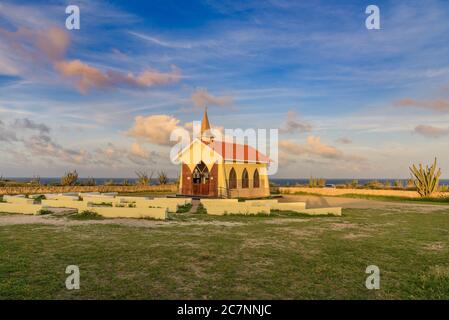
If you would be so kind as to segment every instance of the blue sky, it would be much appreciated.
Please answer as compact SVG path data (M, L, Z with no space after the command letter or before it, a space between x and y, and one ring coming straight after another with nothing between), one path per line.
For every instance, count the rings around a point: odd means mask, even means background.
M83 176L112 177L133 176L136 169L149 168L168 170L171 176L176 176L178 168L169 164L168 157L170 146L167 137L169 130L179 127L188 127L191 120L200 120L204 104L208 105L211 124L226 128L280 128L280 170L276 176L298 178L312 175L333 178L351 178L408 177L408 165L414 162L430 162L437 156L445 178L449 177L449 23L449 1L168 1L155 1L0 1L0 174L7 176L57 176L70 169L77 169ZM65 7L70 4L78 5L81 12L81 30L65 30ZM367 30L365 9L370 3L380 7L381 30Z

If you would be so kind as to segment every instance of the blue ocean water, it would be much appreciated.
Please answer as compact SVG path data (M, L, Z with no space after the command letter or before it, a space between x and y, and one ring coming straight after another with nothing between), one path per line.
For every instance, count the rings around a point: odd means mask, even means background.
M375 181L379 182L384 183L388 181L393 185L396 180L400 180L404 186L407 182L407 179L390 179L386 178L378 179L373 178L371 179L366 179L340 178L338 179L325 179L327 184L332 184L336 185L349 183L353 181L353 180L357 180L359 185L364 185L370 182ZM309 179L278 179L274 178L269 180L281 186L295 185L300 184L305 184L305 185L309 183ZM440 179L440 185L449 185L449 179Z
M304 185L308 184L309 180L308 178L304 179L293 179L271 178L270 181L271 182L281 186L304 184ZM101 185L111 181L116 184L122 184L126 179L131 184L135 183L137 179L135 178L95 178L96 184ZM384 183L389 180L392 184L397 180L401 180L405 186L407 179L389 179L385 178L381 179L374 179L356 179L359 185L363 185L370 182L375 180ZM325 179L327 184L335 184L335 185L348 183L353 181L353 178L341 179ZM60 182L60 178L56 178L40 177L41 184L56 184ZM28 182L32 180L32 178L23 178L25 177L17 178L6 178L8 179L21 182ZM440 179L440 185L449 185L449 179ZM82 183L82 182L87 180L87 178L79 178L78 181ZM157 179L152 179L152 184L158 184ZM176 179L169 179L169 182L173 183L176 182Z

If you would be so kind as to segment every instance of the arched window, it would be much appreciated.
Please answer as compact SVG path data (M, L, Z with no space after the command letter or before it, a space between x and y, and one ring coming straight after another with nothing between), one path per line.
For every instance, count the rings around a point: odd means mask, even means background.
M259 173L257 169L254 171L253 180L253 188L259 188L260 186L260 184Z
M237 178L236 173L234 169L235 168L232 168L229 175L229 188L232 189L236 189L237 187Z
M244 169L243 173L242 174L242 188L249 188L249 177L247 169Z

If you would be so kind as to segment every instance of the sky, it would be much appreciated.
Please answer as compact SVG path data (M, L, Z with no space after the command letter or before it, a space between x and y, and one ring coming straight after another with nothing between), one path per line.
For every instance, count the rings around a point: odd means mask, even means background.
M0 1L0 177L56 177L75 168L83 177L133 177L136 170L166 170L172 178L178 175L179 167L170 163L170 132L177 128L191 128L192 121L200 121L206 105L211 123L218 128L279 129L279 168L276 178L408 178L411 163L431 163L436 156L444 179L449 177L449 1L400 1L288 1L284 0L252 1L205 0L201 1ZM380 10L380 30L368 30L365 25L367 5L376 4ZM67 30L65 9L70 4L80 8L80 30Z

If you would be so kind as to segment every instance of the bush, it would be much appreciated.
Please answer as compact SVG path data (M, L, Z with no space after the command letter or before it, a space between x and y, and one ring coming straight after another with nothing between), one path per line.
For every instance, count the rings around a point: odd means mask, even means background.
M188 203L186 204L178 207L178 208L176 212L177 213L186 213L190 211L192 207L192 204Z
M41 215L48 215L53 213L52 211L44 209L40 209L42 210L39 210L38 214Z
M146 185L150 185L152 177L154 173L152 170L149 174L147 171L136 171L136 174L138 178L136 182L137 185L141 185L142 186Z
M115 184L113 180L111 179L106 181L105 181L104 185L107 186L113 186Z
M324 187L326 183L326 180L322 178L317 178L311 177L309 180L309 187Z
M158 181L160 185L164 185L168 183L168 177L165 171L161 170L163 171L159 171L158 176Z
M97 213L93 211L85 210L80 213L74 214L69 216L69 218L76 220L100 220L104 219L102 216Z
M66 174L62 177L61 178L61 185L64 186L72 186L76 185L78 178L78 174L76 170L73 170L75 171L64 173Z
M96 181L93 177L89 177L85 180L84 185L87 186L96 186Z
M207 211L201 203L200 203L197 208L196 214L207 214Z
M403 182L400 180L395 180L394 185L396 188L401 188L401 190L404 186L403 187Z
M359 184L358 180L356 179L355 179L351 181L346 183L345 187L350 188L357 188Z
M364 185L366 186L364 187L371 189L381 189L385 186L382 183L376 180L372 180L374 181L370 181Z

